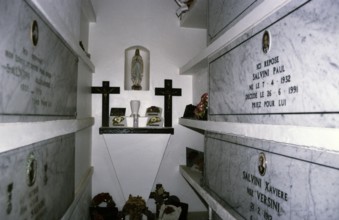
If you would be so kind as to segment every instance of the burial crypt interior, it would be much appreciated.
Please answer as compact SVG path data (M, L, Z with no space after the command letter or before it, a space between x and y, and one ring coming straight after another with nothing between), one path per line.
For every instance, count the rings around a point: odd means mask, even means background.
M266 220L292 220L339 219L339 55L339 2L335 0L130 0L60 0L56 1L34 0L0 0L0 75L1 79L0 116L0 220L54 219L73 220L131 219L188 220L227 220L231 219Z

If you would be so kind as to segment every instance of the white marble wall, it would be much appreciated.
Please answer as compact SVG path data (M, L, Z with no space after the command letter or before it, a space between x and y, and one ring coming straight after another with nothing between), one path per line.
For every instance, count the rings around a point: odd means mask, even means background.
M0 110L2 121L9 119L3 115L56 116L60 116L75 117L76 113L77 58L62 41L31 8L30 6L23 1L9 1L1 3L1 21L0 25L1 29L0 35L2 40L0 44L1 88ZM35 20L37 29L33 33L32 25ZM7 20L14 14L20 14L20 16ZM35 45L33 40L34 35L37 40Z
M71 134L25 146L23 148L0 154L0 168L1 179L0 190L1 194L0 199L0 219L22 219L37 218L60 219L71 203L74 197L74 143L75 141L74 134Z
M45 41L42 51L47 52L49 65L63 70L57 72L58 81L56 90L62 90L68 83L73 85L73 93L77 93L78 99L70 100L69 93L63 95L62 100L73 106L72 114L72 118L75 118L75 105L78 110L77 115L77 119L71 120L54 120L58 117L41 117L35 116L22 118L21 115L10 121L21 121L18 123L0 123L3 130L1 137L1 153L12 149L25 150L25 145L56 137L62 135L72 133L76 136L75 142L72 147L75 145L75 176L65 178L73 191L67 194L72 195L81 183L82 184L87 175L88 170L91 168L91 125L95 122L91 116L91 95L90 90L92 75L94 68L92 63L79 46L79 41L83 40L87 49L88 22L96 20L90 0L64 1L44 1L35 0L31 1L1 1L1 16L8 16L4 19L0 19L0 24L3 30L8 30L9 26L8 21L18 22L12 27L15 29L13 40L20 42L19 47L31 38L29 32L21 36L19 31L29 31L28 25L31 19L25 19L22 13L12 13L12 9L2 4L19 4L23 5L27 3L36 13L36 17L44 22L42 32L43 36L45 30L49 29L54 31L62 43L77 57L80 59L79 65L75 64L74 71L78 65L79 78L74 80L69 78L70 64L59 62L61 57L68 61L73 62L72 60L55 54L60 48L56 46L54 40L55 36L48 35L43 37ZM76 210L87 210L91 195L91 184L87 185L86 196L83 196L84 202L76 202ZM70 219L84 219L88 212L82 212L82 217L70 217ZM0 31L1 36L11 37L6 31ZM47 122L36 122L30 123L34 120L50 120ZM12 84L12 82L6 79L0 81ZM80 17L81 11L86 15L82 19ZM22 19L24 23L27 27L20 26ZM66 76L67 81L59 79ZM41 110L42 114L46 114L45 110ZM58 74L60 72L64 72L63 76ZM66 110L59 105L60 110ZM34 53L41 51L35 49ZM19 54L22 50L16 50ZM24 108L18 108L22 112ZM80 19L83 22L80 26ZM64 205L70 205L70 203Z
M81 8L82 0L74 0L70 1L66 0L60 0L56 2L49 0L32 0L32 2L47 19L52 23L54 27L63 37L70 44L72 48L77 48L79 47L78 43L80 38Z
M337 153L329 151L321 151L303 146L297 146L255 139L208 133L207 138L205 152L205 185L246 219L267 219L264 217L275 219L338 219L337 207L339 203L339 199L336 195L338 191L339 166ZM265 175L261 176L258 169L260 153L264 153L267 161Z
M339 201L335 196L338 192L338 153L321 147L299 146L269 141L278 136L286 135L286 142L298 139L298 132L289 135L282 124L303 126L326 127L338 127L339 105L332 100L338 100L339 62L336 52L338 48L339 30L337 13L339 6L338 1L292 1L286 6L237 39L217 54L210 58L210 120L236 122L244 128L243 137L223 134L208 133L205 148L205 185L246 219L338 219L337 208ZM262 50L262 39L265 29L271 33L271 48L266 55ZM265 175L259 175L259 153L264 153L267 160L267 169ZM272 124L282 130L270 130L271 125L265 125L267 130L257 130L255 124ZM267 134L265 140L255 139L255 134L263 132ZM326 141L326 136L331 130L326 130L324 134L314 137ZM246 100L246 94L257 93L257 97ZM257 72L269 69L269 74L264 77ZM264 102L274 100L277 105L267 106ZM265 61L272 59L277 62L265 66ZM252 128L254 138L245 137ZM286 105L279 106L279 100L286 100ZM260 101L261 107L251 104ZM294 90L294 86L298 86L298 91ZM259 96L264 91L263 97ZM253 89L249 88L253 84Z
M213 1L209 1L207 9L208 11L208 40L211 41L215 40L219 36L230 28L256 6L264 0L247 0L243 1L231 0L215 0Z
M296 1L247 33L210 60L210 115L212 120L220 120L259 123L288 124L313 126L318 125L329 127L336 127L338 123L338 115L339 105L331 100L338 99L339 65L339 60L336 54L339 47L338 39L339 35L339 29L336 14L339 7L338 3L330 0L325 3L318 1L312 1L297 9L287 16L282 17L283 13L288 13L287 8L291 10L295 8ZM270 32L271 38L271 46L269 52L265 54L262 50L262 42L263 34L266 30Z

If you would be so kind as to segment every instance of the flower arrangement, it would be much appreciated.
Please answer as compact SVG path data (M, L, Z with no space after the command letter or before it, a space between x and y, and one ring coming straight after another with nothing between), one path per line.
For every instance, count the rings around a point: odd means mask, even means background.
M97 207L102 203L106 203L107 207L115 207L116 204L115 203L109 193L101 193L97 195L92 199L91 206L93 207Z
M201 100L196 107L194 111L195 118L201 120L207 120L208 101L208 93L204 93L201 97Z
M100 193L93 198L91 202L90 212L92 220L97 220L116 219L118 216L118 209L115 207L116 205L114 201L109 193ZM106 207L103 207L99 206L103 203L106 203Z
M142 215L147 209L145 200L140 196L137 196L135 197L131 195L129 195L129 197L122 210L123 214L125 215L129 215L129 219L132 220L140 220L142 219Z

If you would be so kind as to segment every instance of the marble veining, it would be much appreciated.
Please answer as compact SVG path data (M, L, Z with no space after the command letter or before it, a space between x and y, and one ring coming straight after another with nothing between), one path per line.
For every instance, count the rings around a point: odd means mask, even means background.
M339 82L339 59L336 54L339 47L339 23L336 15L339 8L339 3L335 1L310 1L298 8L293 8L293 12L281 18L281 12L274 16L280 17L277 21L271 17L242 37L243 41L239 40L228 46L222 54L210 59L209 69L210 73L210 101L209 112L211 120L241 122L265 123L307 125L319 125L327 127L338 127L338 121L339 103L333 101L339 98L338 88ZM262 42L263 34L267 29L271 36L271 47L266 55L262 50Z
M39 9L56 28L58 32L62 33L62 36L66 38L67 42L70 43L73 48L78 48L78 41L81 37L80 34L80 30L79 25L80 27L81 13L81 9L83 4L89 5L88 0L85 1L81 0L76 0L70 1L64 0L58 1L58 4L52 4L48 1L42 0L31 0L35 6L39 8ZM90 7L92 6L87 6Z
M0 70L1 74L0 78L1 84L0 109L0 114L4 115L51 116L59 116L74 117L76 113L77 71L77 59L64 43L32 9L25 1L14 0L16 1L2 1L0 9L0 26L2 31L0 33L1 40L0 45ZM31 32L34 20L38 23L34 33L39 33L36 35ZM33 35L38 36L36 45L32 42Z
M1 194L0 199L0 219L16 220L19 219L60 219L71 203L74 196L74 176L75 134L70 134L29 145L22 148L10 151L0 154L0 171L1 179L0 190ZM35 161L31 166L28 159L32 154ZM28 174L28 168L36 172ZM34 181L28 181L33 179L35 175Z
M245 15L259 3L263 0L247 0L243 1L231 0L214 0L208 2L208 32L209 40L214 40L219 34L224 32L235 24L239 19Z
M206 187L228 204L240 215L246 219L338 219L337 207L339 204L339 198L336 196L339 191L339 185L338 181L339 175L339 156L337 152L315 150L307 147L284 144L268 141L214 133L207 133L206 137L205 158L205 166L204 179ZM267 161L267 166L265 175L261 176L258 169L259 163L258 158L260 153L264 153Z

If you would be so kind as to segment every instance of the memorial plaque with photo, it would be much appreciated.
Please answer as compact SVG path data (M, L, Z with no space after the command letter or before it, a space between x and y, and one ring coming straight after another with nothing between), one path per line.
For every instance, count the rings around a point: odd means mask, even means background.
M3 121L4 115L9 116L21 115L32 116L47 116L74 117L76 113L77 71L77 58L65 44L39 16L33 10L25 1L17 0L12 1L1 1L0 6L0 36L1 40L0 45L0 80L1 84L0 107L1 120Z
M284 144L262 140L211 133L206 133L205 159L204 183L207 189L228 204L241 216L245 219L257 220L262 219L268 220L287 219L339 219L338 207L339 203L339 182L339 155L334 152L321 151L307 147Z
M339 8L339 2L333 1L309 1L289 12L287 6L276 13L230 45L219 54L211 58L209 66L210 76L210 100L209 112L211 120L224 121L288 124L307 125L320 125L328 127L337 127L339 120L339 102L333 101L339 99L339 59L337 55L339 48L339 19L337 15ZM291 5L297 2L292 1ZM283 11L286 15L282 16Z
M1 178L0 189L0 219L12 220L23 219L60 219L63 215L73 200L74 196L74 177L75 167L74 163L75 147L75 135L71 134L36 143L19 149L0 154L0 174Z

